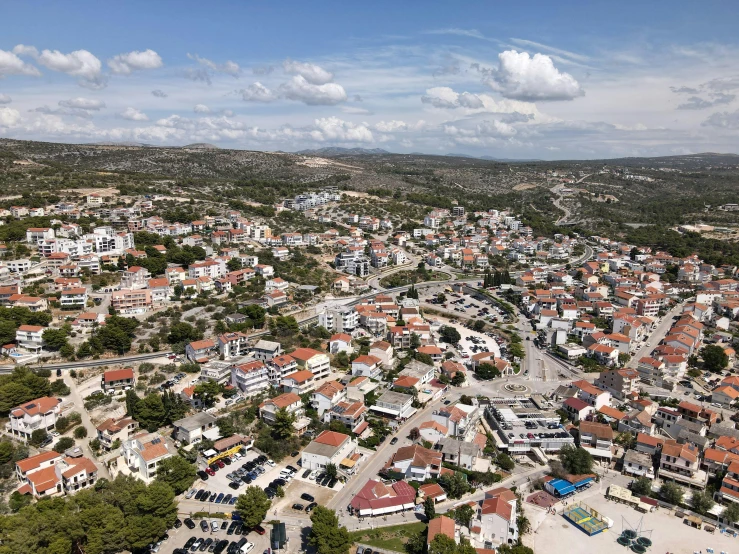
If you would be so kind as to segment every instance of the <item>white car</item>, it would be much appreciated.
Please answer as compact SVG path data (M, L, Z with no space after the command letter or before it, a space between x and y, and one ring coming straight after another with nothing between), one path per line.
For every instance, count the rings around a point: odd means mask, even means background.
M197 492L197 490L196 489L192 489L187 493L185 498L188 499L192 498Z
M269 458L266 462L266 464L272 467L275 467L276 465L274 461L270 459Z
M240 552L242 554L246 554L251 551L254 547L254 543L247 542L241 547Z
M311 480L315 480L317 476L317 472L318 471L314 470L309 474L309 479Z
M213 532L217 532L220 528L220 522L215 520L211 521L211 531Z

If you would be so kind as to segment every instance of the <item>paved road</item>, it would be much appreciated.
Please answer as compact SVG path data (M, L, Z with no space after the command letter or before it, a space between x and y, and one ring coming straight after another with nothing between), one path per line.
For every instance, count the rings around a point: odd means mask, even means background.
M674 323L673 317L681 313L683 308L683 304L679 303L672 308L660 322L650 336L647 342L642 345L634 354L626 365L629 367L635 368L642 357L649 356L656 346L663 340Z

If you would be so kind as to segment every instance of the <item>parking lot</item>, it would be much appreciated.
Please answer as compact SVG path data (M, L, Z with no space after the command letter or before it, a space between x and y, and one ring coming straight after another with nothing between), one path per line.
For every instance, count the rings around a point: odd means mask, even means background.
M235 525L230 528L232 534L228 534L232 520L210 518L212 519L194 520L193 522L196 526L192 530L184 525L169 532L169 538L162 542L157 554L172 554L175 550L184 548L190 538L200 539L200 547L195 551L208 552L214 552L219 541L228 541L228 544L221 553L226 554L231 543L237 543L243 539L254 546L248 551L258 554L263 553L269 546L269 535L271 526L264 525L265 534L261 535L254 531L244 532ZM208 525L207 532L201 528L201 521ZM212 529L215 522L217 531ZM193 545L190 545L188 552ZM205 544L205 549L201 546Z

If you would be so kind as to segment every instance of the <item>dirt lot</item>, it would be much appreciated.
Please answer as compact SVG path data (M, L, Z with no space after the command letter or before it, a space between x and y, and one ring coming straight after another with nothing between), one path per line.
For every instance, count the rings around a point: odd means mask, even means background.
M707 548L712 548L716 554L723 551L729 553L739 551L739 540L720 534L717 530L714 534L692 528L682 522L683 520L662 509L652 513L642 514L627 506L606 500L602 492L595 491L593 495L581 498L589 505L614 521L614 526L603 533L590 537L561 516L562 506L557 504L558 515L547 515L541 510L525 504L527 514L536 532L524 537L524 543L538 552L547 547L554 554L590 554L594 552L601 554L622 554L626 551L616 541L623 529L640 527L646 532L642 533L653 541L653 546L649 552L658 553L666 552L677 554L699 552L707 552Z

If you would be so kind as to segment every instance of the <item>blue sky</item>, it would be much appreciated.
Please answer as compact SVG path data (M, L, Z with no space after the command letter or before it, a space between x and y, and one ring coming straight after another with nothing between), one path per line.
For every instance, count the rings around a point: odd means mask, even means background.
M164 145L210 142L223 147L288 151L326 146L381 148L396 152L459 153L510 158L567 159L735 151L739 132L739 64L735 2L516 2L373 2L157 2L4 2L0 27L0 136L64 142L128 141Z

